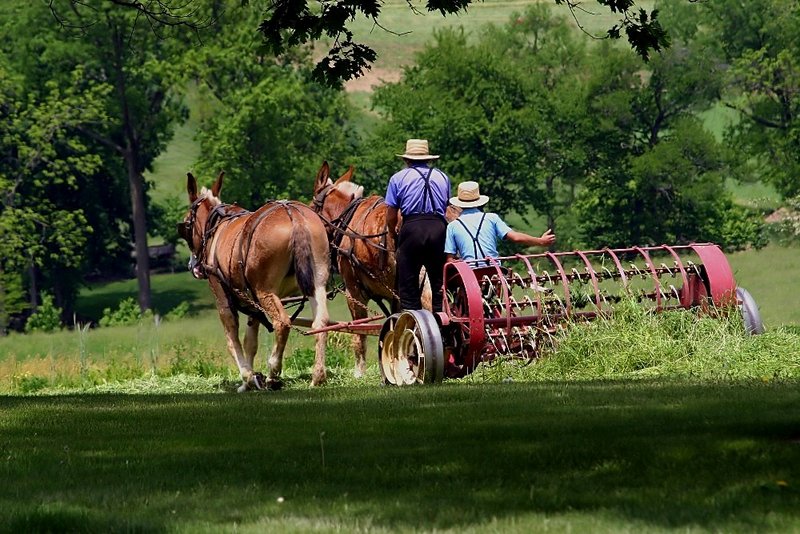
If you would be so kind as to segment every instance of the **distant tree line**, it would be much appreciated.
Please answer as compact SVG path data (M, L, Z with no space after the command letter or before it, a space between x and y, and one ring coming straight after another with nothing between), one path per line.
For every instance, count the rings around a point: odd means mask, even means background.
M557 7L538 3L474 37L455 30L439 31L397 82L377 88L372 102L378 119L374 128L356 128L358 114L341 90L318 81L317 64L307 46L283 47L280 57L261 45L262 3L215 0L192 1L193 15L206 24L154 24L136 11L105 1L33 3L16 0L0 5L0 331L35 308L46 291L69 320L79 288L89 277L130 275L131 252L135 252L140 309L150 308L147 237L175 242L174 227L185 209L185 199L150 200L157 184L144 178L186 114L185 95L189 87L205 106L196 135L202 152L193 169L202 177L224 170L230 175L225 199L253 209L269 198L308 198L315 170L324 159L339 167L356 163L358 181L381 195L406 137L427 137L453 181L478 179L496 211L541 218L559 234L559 248L714 241L731 250L763 244L762 213L736 203L725 186L726 179L769 183L788 201L800 194L800 131L798 127L800 9L779 0L710 0L701 3L673 0L656 2L661 23L670 33L671 45L645 62L634 52L611 41L588 41ZM720 137L704 128L709 112L726 108L734 118Z

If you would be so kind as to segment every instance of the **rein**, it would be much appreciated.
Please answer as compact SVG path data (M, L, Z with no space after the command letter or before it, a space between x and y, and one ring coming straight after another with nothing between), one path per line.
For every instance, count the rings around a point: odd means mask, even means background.
M330 220L323 216L321 213L325 198L326 198L333 186L329 185L324 188L313 198L314 210L326 226L336 234L331 242L331 247L337 248L344 236L354 239L364 240L367 245L382 251L390 252L385 246L368 240L386 236L388 231L372 234L361 234L350 229L349 225L357 209L366 199L362 197L354 200L347 206L339 216L334 219ZM365 218L384 200L379 198L367 211Z

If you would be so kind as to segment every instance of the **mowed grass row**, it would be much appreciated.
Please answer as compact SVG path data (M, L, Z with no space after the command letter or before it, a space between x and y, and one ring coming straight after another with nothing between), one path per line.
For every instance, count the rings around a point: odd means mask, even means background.
M0 398L0 531L161 532L397 532L426 531L461 532L655 532L678 529L687 532L790 532L800 530L800 390L796 382L764 385L722 384L681 384L657 381L511 384L417 388L332 388L251 395L84 395L72 397Z
M645 376L691 376L708 378L787 378L800 376L800 309L794 296L794 285L800 274L797 249L772 246L760 251L747 251L728 255L738 283L753 293L769 333L756 339L742 334L739 316L720 322L696 314L656 317L632 310L623 321L606 321L566 332L555 353L545 351L542 365L520 369L506 363L469 379L496 381L510 376L520 380L544 380L605 378L618 379ZM156 323L151 317L135 325L69 330L54 333L14 334L0 338L0 393L51 393L94 390L117 391L232 391L237 378L207 282L195 281L188 272L153 276L153 301L158 312L163 315L184 301L190 304L188 317ZM136 296L136 280L127 280L86 289L79 300L79 316L98 320L106 308L116 308L122 299ZM311 363L313 340L300 328L292 330L287 347L284 373L293 387L304 385ZM351 383L352 355L349 335L334 333L329 338L328 359L333 384ZM380 379L376 364L377 340L373 337L368 338L369 383L374 386ZM351 318L341 295L328 303L332 320L345 321ZM262 331L256 367L263 370L272 344L272 335Z

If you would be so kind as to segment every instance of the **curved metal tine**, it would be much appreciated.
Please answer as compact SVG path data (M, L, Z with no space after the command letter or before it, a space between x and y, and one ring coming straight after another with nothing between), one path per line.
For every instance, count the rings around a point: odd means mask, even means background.
M701 275L699 268L695 263L690 260L687 260L687 270L690 269L694 271L699 277Z
M662 268L673 278L675 277L675 273L669 269L669 268L666 264L662 262L660 265L661 269Z
M680 294L677 288L672 284L670 284L669 287L672 292L673 294L674 292L675 298L677 298L680 302Z
M509 298L512 306L514 308L518 311L522 311L522 305L517 301L513 295L512 294Z
M571 272L574 276L576 280L581 280L581 275L575 267L571 268Z
M497 345L497 341L496 336L490 334L487 336L495 350L495 354L502 354L502 352L498 346ZM482 354L480 358L482 362L484 358Z
M519 341L519 349L520 353L524 353L525 351L525 345L526 337L522 334L522 330L520 327L516 326L514 328L514 333L517 334L517 338Z
M614 279L614 275L607 267L603 266L603 271L605 271L610 279Z
M480 282L481 292L484 297L488 297L490 293L490 289L492 288L492 284L490 279L489 279L488 275L483 275Z
M520 342L524 350L528 353L530 353L526 356L531 357L532 348L532 344L531 333L532 328L526 327L524 331L523 337L523 341Z
M525 280L520 274L515 271L513 271L511 277L511 283L514 284L516 280L520 288L526 288L526 284Z
M636 275L640 275L642 274L640 269L634 263L630 263L630 267L632 271L634 271Z
M532 311L534 309L536 305L534 301L531 299L530 295L526 294L523 299L523 302L526 307L530 307Z
M506 337L505 332L503 329L499 329L498 332L503 342L503 346L507 348L502 352L506 353L508 352L509 344L508 346L508 341Z
M564 310L565 306L563 300L559 297L557 293L553 292L552 291L552 296L557 302L560 308L560 311Z
M670 297L671 296L664 292L663 285L662 287L660 283L658 286L658 290L661 296L664 300L668 300Z
M542 276L546 277L548 281L548 283L552 285L552 279L550 275L547 270L542 270Z

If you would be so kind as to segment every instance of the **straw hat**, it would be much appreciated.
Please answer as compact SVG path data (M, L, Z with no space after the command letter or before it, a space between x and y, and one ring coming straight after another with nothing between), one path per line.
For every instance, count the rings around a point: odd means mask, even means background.
M472 181L467 181L459 184L458 189L458 196L450 198L450 203L458 207L465 208L484 206L489 200L488 195L481 195L479 189L479 183Z
M440 155L433 155L429 154L428 140L420 139L408 139L406 145L405 154L397 154L398 157L411 160L429 160L438 159Z

